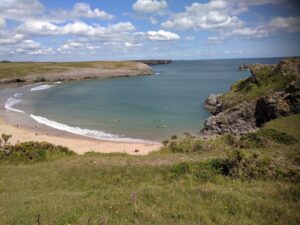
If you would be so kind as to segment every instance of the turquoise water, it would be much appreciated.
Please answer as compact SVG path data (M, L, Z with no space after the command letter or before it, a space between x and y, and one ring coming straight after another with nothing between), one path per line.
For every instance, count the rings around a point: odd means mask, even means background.
M235 81L249 76L249 71L241 72L237 71L238 66L244 63L277 63L279 58L266 58L264 59L214 60L188 61L175 61L171 64L152 66L157 75L138 77L79 81L62 83L41 91L33 91L25 95L18 108L33 114L74 127L103 131L132 138L151 140L161 140L173 134L181 134L186 131L197 135L203 126L204 121L210 115L202 106L209 93L221 93L229 90L231 84Z

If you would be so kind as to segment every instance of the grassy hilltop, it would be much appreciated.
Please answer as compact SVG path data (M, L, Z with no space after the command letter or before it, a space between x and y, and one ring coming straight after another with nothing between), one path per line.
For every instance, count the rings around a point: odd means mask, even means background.
M95 78L104 77L121 76L148 75L152 73L151 68L146 65L142 63L130 61L88 61L84 62L0 62L0 83L5 81L13 83L14 82L26 82L45 81L68 80L74 79ZM84 74L84 76L80 76L80 74Z
M248 146L238 146L229 136L223 136L215 140L198 140L188 135L184 138L172 137L164 142L165 146L160 152L144 156L132 156L120 154L101 154L91 153L81 156L70 154L56 154L55 151L67 152L65 149L46 147L54 153L39 159L39 151L31 146L29 155L20 153L26 149L19 147L14 149L17 153L12 157L1 156L0 175L0 191L1 195L0 208L1 225L13 224L17 225L48 224L74 224L78 225L95 224L219 224L264 224L299 224L300 218L298 210L300 205L299 170L300 148L300 114L275 120L266 125L265 130L276 129L269 135L257 135L255 139L248 137Z

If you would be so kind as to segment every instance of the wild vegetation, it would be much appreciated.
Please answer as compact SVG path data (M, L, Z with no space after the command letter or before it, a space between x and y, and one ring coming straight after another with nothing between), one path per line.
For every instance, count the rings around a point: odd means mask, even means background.
M32 163L41 161L45 161L52 160L68 156L74 155L75 153L65 147L61 146L56 146L49 143L43 142L27 142L21 143L14 145L8 145L8 139L12 136L10 135L2 134L2 139L3 137L4 143L0 148L0 164L17 164Z
M300 224L300 217L298 211L300 204L299 172L300 158L299 136L300 132L299 115L290 117L281 118L269 123L262 129L252 135L236 136L224 136L213 139L198 139L188 134L182 137L174 136L164 142L162 150L146 156L131 156L123 154L105 154L89 153L82 156L76 155L58 147L35 143L20 144L17 148L30 153L32 149L50 149L57 148L66 153L56 161L44 158L32 161L19 157L17 165L5 159L0 160L0 191L1 195L0 206L0 224L47 224L91 224L225 224Z
M223 110L233 107L240 104L240 103L254 100L259 97L270 94L274 92L281 91L285 88L293 81L299 79L297 73L289 69L286 73L282 74L277 67L281 65L275 66L262 66L259 64L254 67L253 75L246 79L238 81L232 85L230 91L221 96L221 100L223 104Z
M76 68L99 68L108 69L127 68L131 68L135 66L136 62L124 61L88 61L84 62L0 62L0 79L21 79L28 75L41 74L50 73L48 74L55 73L64 72Z

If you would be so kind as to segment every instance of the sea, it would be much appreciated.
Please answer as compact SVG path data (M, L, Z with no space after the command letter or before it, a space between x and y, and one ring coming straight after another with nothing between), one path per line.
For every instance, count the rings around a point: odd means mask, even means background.
M230 90L230 86L238 80L246 78L250 75L250 71L238 71L238 67L245 63L252 64L256 63L271 64L278 63L281 58L257 58L251 59L193 60L179 60L169 64L151 66L155 74L150 76L129 77L95 80L88 80L39 84L31 86L20 93L15 93L7 99L5 106L6 110L25 115L37 123L45 125L54 129L101 140L133 142L158 142L173 135L181 135L188 133L197 136L203 127L205 121L211 114L204 109L205 99L212 93L223 93Z

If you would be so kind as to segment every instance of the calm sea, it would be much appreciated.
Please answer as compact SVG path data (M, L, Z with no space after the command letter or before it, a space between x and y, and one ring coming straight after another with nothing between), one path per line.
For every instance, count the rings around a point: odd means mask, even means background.
M56 128L80 132L84 130L84 134L96 132L90 136L98 135L100 139L112 139L120 136L139 139L158 141L166 138L173 134L181 134L185 132L198 134L202 127L205 120L210 114L202 106L209 93L220 93L228 91L232 83L250 75L249 71L238 72L238 66L244 63L277 63L280 58L264 58L262 59L241 59L219 60L175 61L171 64L152 66L157 75L137 77L79 81L56 84L50 88L38 91L30 91L22 96L22 101L15 107L35 116L38 121Z

